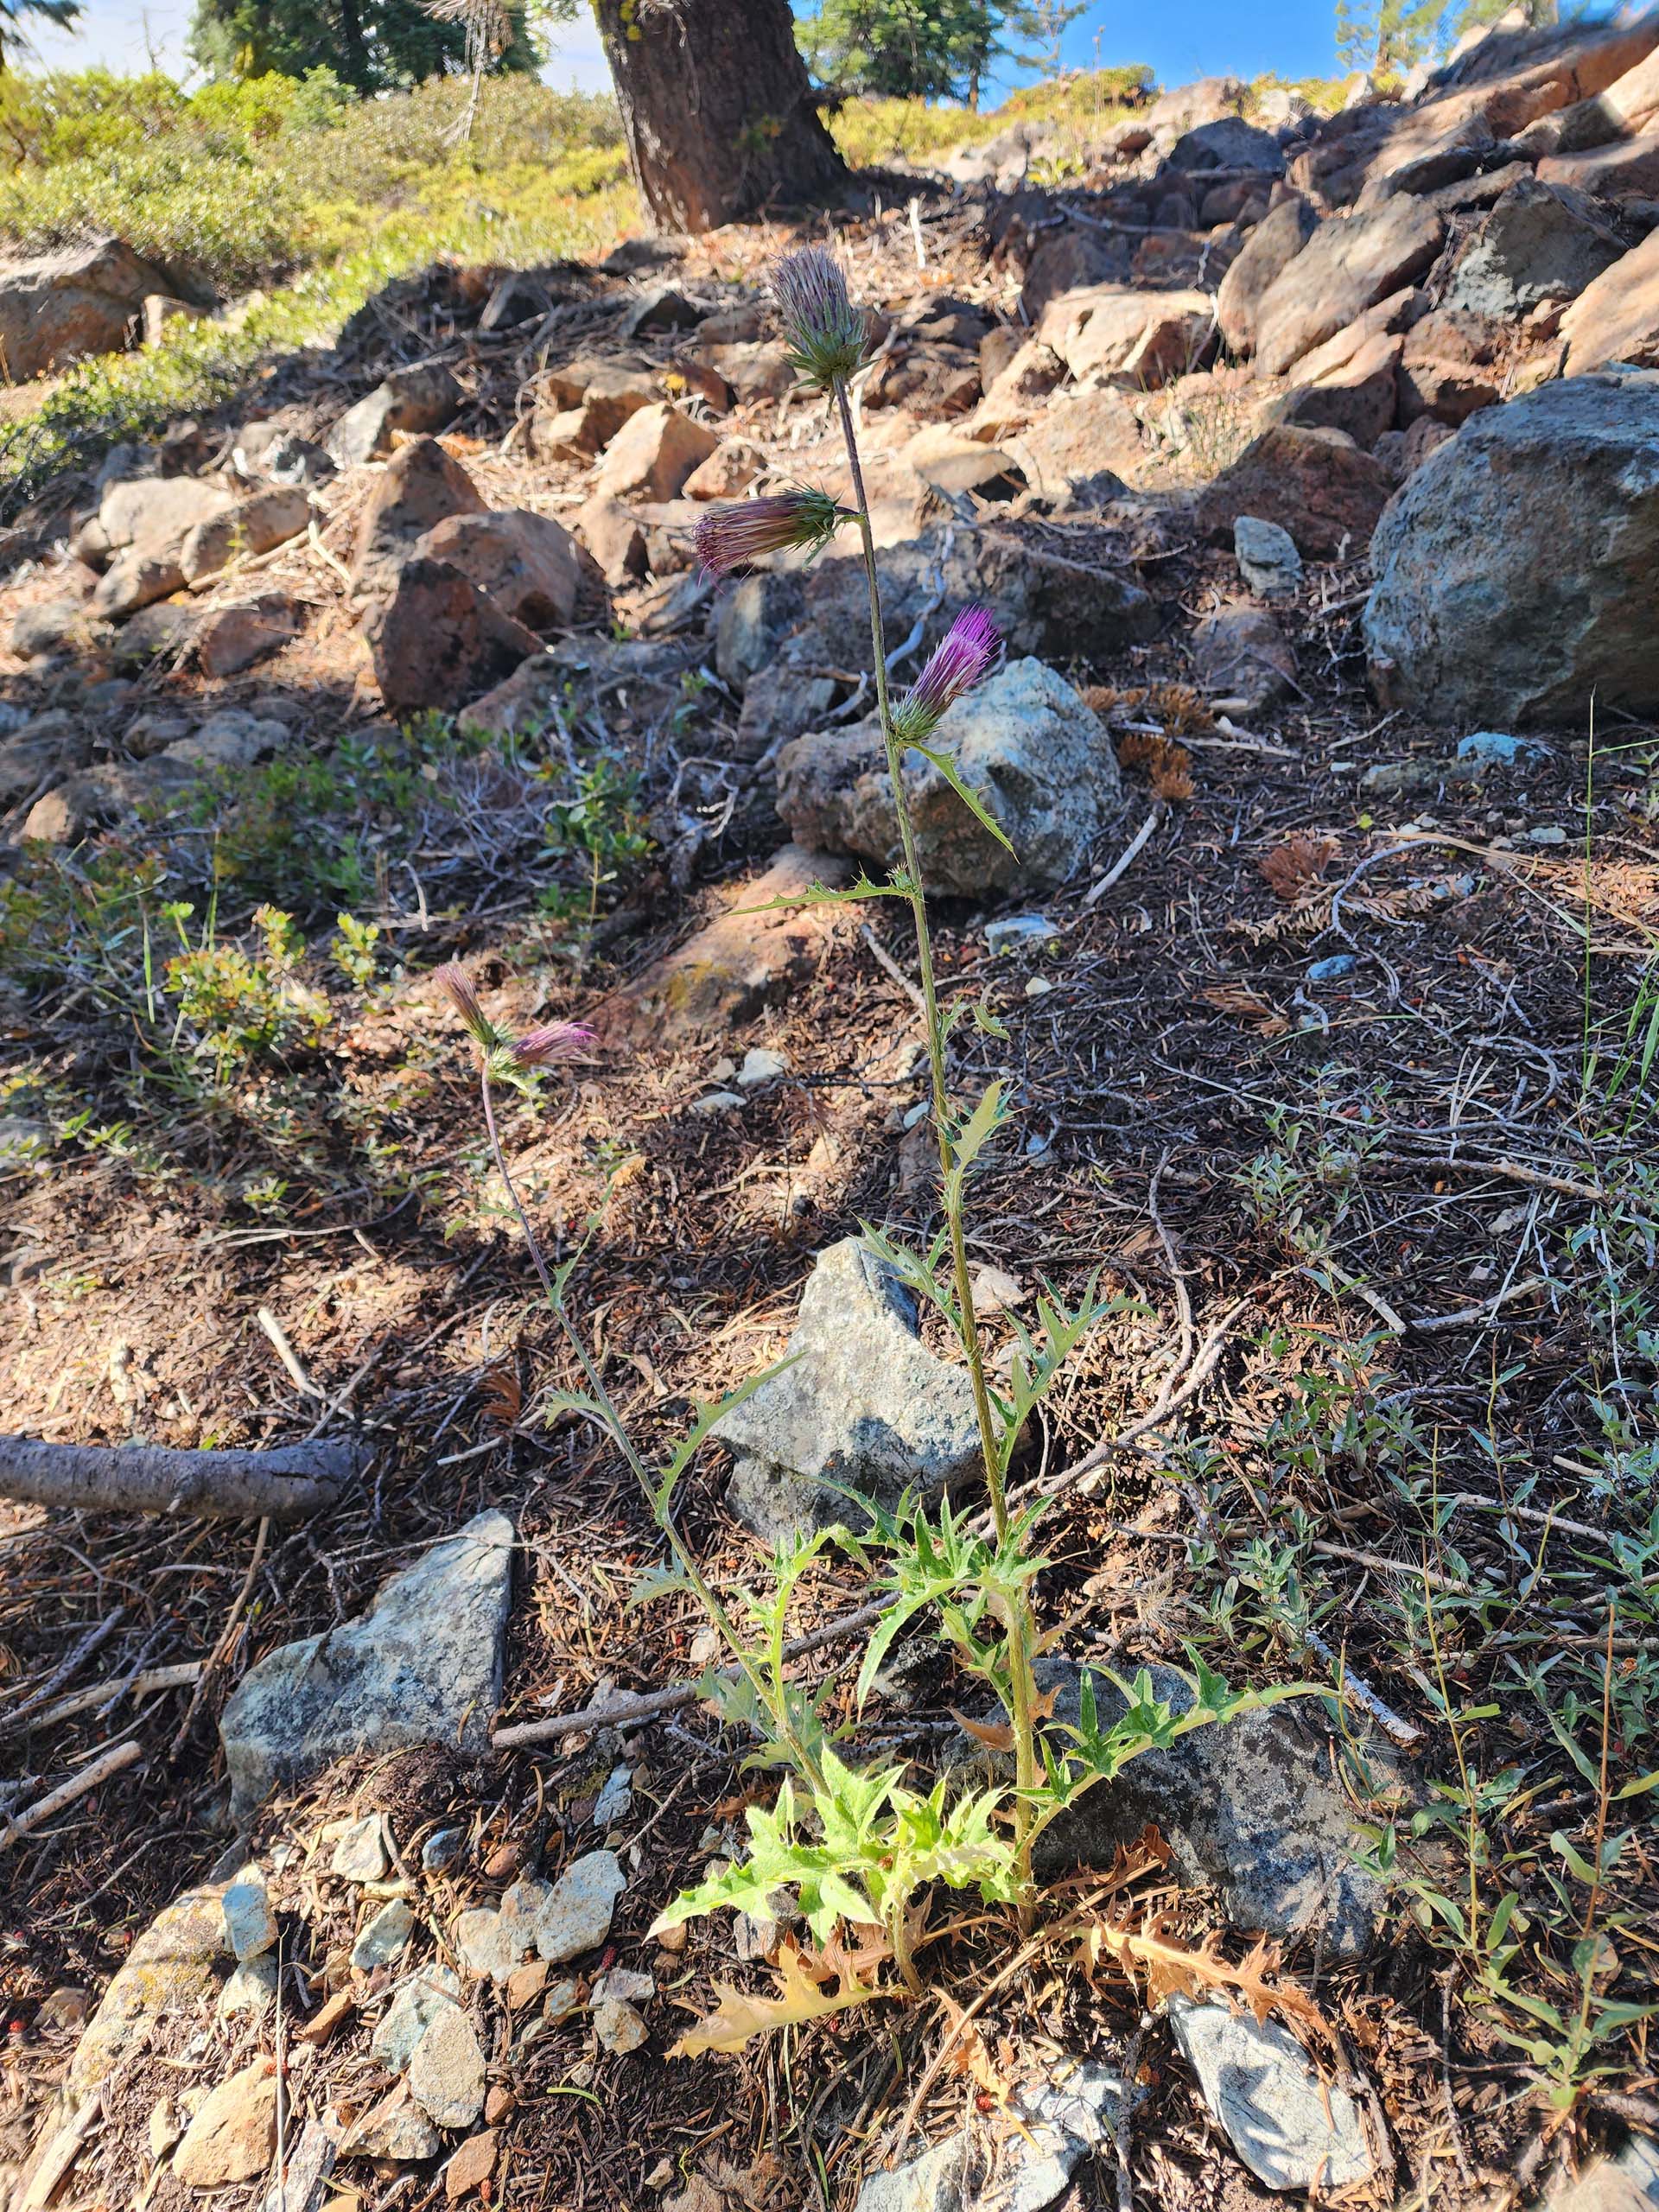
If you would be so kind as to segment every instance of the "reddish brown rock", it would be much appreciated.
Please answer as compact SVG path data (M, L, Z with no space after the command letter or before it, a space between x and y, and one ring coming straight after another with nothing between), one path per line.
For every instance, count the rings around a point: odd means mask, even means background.
M1402 336L1379 332L1366 339L1347 361L1306 382L1299 378L1284 402L1283 420L1302 427L1333 429L1344 432L1367 451L1393 426L1396 407L1396 372L1405 342Z
M1333 558L1344 550L1349 558L1363 551L1394 486L1387 468L1338 431L1279 424L1266 429L1207 489L1198 503L1201 524L1212 536L1226 537L1241 513L1276 522L1289 531L1305 556Z
M1235 701L1234 712L1255 713L1294 687L1296 666L1294 651L1277 619L1268 610L1243 602L1224 605L1198 622L1192 639L1194 676L1198 687L1212 698Z
M1256 357L1263 374L1281 374L1375 303L1411 284L1435 260L1445 233L1445 219L1437 209L1402 194L1363 213L1328 220L1274 280L1261 302L1256 321Z
M180 547L179 564L186 582L194 582L213 575L239 559L267 551L306 531L311 511L309 494L302 487L273 486L256 493L191 528Z
M446 2201L454 2203L482 2188L494 2175L499 2154L499 2136L494 2129L487 2129L468 2138L454 2153L444 2171Z
M639 498L660 502L676 498L695 468L715 451L720 441L715 432L671 404L659 403L634 412L609 446L594 479L595 493L611 499Z
M524 510L506 510L448 517L423 536L415 549L419 555L449 564L468 578L506 613L530 629L540 632L570 624L575 614L582 579L582 551L569 531L555 519Z
M1058 356L1076 378L1111 375L1136 388L1150 388L1202 365L1215 338L1214 310L1209 295L1195 289L1151 291L1129 287L1103 286L1067 294L1052 302L1038 327L1038 337Z
M658 1046L720 1035L753 1020L765 1008L801 990L813 980L824 957L848 927L844 907L810 906L761 912L774 899L800 897L817 882L833 887L848 880L846 861L791 844L785 848L760 877L724 887L714 896L715 917L689 941L603 1004L594 1018L598 1033L607 1043Z
M1290 195L1271 208L1252 231L1224 276L1217 297L1217 321L1224 342L1235 354L1248 355L1255 349L1257 318L1262 300L1271 286L1306 245L1318 226L1318 215L1309 202L1300 195Z
M372 607L362 627L386 706L400 715L431 709L450 712L474 698L539 648L536 635L505 614L470 579L446 563L417 556L404 563L392 590Z
M1659 198L1659 130L1649 130L1627 140L1618 140L1590 150L1541 160L1536 173L1540 181L1550 184L1571 187L1590 196L1606 199Z
M0 267L0 352L8 381L19 382L63 366L74 359L122 348L147 296L168 289L159 272L119 238L106 239Z
M621 590L645 575L647 563L646 536L635 515L619 501L599 493L587 501L575 516L576 529L608 586Z
M1491 319L1444 306L1421 319L1406 336L1398 375L1400 420L1407 427L1425 413L1454 426L1497 401L1504 388L1502 359L1510 335L1506 326Z
M1622 360L1643 367L1659 366L1659 230L1655 231L1582 292L1563 316L1560 332L1567 345L1565 373L1569 378Z
M287 646L302 630L305 613L303 603L290 593L274 590L246 602L214 609L204 616L196 631L196 660L202 673L216 681L237 673Z
M425 533L450 516L484 513L485 502L465 469L435 440L426 437L403 447L379 478L359 521L350 568L353 588L359 597L393 588L398 568Z

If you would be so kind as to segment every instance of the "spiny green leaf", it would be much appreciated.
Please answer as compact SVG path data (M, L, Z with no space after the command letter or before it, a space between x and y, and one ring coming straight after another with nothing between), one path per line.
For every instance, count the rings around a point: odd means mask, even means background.
M982 798L966 782L956 764L948 754L921 745L912 745L911 749L921 754L940 774L976 819L1011 855L1014 855L1014 848L1006 834L989 812Z

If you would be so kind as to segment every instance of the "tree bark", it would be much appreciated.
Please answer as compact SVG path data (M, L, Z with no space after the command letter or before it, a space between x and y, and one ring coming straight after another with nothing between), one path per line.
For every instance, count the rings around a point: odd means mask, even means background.
M300 1521L334 1503L365 1455L355 1440L333 1440L271 1451L188 1451L139 1444L112 1447L78 1446L0 1434L0 1497L79 1510L121 1510L230 1519L261 1518L283 1522Z
M671 230L696 233L753 215L768 204L800 202L832 194L847 176L843 163L815 106L805 67L795 45L789 0L595 0L595 12L618 96L636 183L655 221Z

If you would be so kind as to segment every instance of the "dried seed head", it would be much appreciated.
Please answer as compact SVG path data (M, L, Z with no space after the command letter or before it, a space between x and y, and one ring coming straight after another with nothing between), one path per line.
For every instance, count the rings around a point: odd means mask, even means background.
M436 970L433 980L446 995L481 1052L488 1053L502 1041L501 1036L484 1014L472 982L459 963L451 962Z
M780 315L791 362L806 380L826 390L852 375L864 359L868 340L864 315L850 301L844 274L836 258L823 248L811 247L782 259L774 269L772 289Z
M991 614L981 607L969 607L962 612L929 658L917 681L893 711L895 730L903 743L920 743L931 733L952 703L986 680L1001 657L1002 643Z
M594 1032L584 1024L560 1022L535 1027L511 1043L508 1048L512 1059L523 1068L541 1067L575 1054L593 1040Z
M696 530L696 551L704 571L715 576L726 575L769 554L793 549L804 550L810 557L832 538L846 515L827 494L804 487L715 508L701 519Z

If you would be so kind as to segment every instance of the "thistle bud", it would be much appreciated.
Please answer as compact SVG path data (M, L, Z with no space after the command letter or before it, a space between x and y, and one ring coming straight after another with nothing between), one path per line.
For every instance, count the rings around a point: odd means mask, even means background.
M725 575L771 553L798 549L811 557L830 540L846 515L826 493L797 487L785 493L715 508L700 520L694 537L702 569L711 576Z
M538 1068L572 1056L592 1041L594 1032L584 1024L559 1022L538 1027L512 1041L507 1049L515 1064L524 1068Z
M981 607L964 608L927 661L916 682L893 711L894 730L903 743L924 742L954 702L984 681L1001 657L1002 643L990 613Z
M864 359L868 340L864 315L850 301L844 273L832 254L815 246L786 257L776 265L771 287L783 324L790 361L807 381L826 390L854 374Z
M485 1015L472 982L458 963L450 962L435 972L434 981L448 997L480 1051L487 1055L503 1041L501 1035Z

